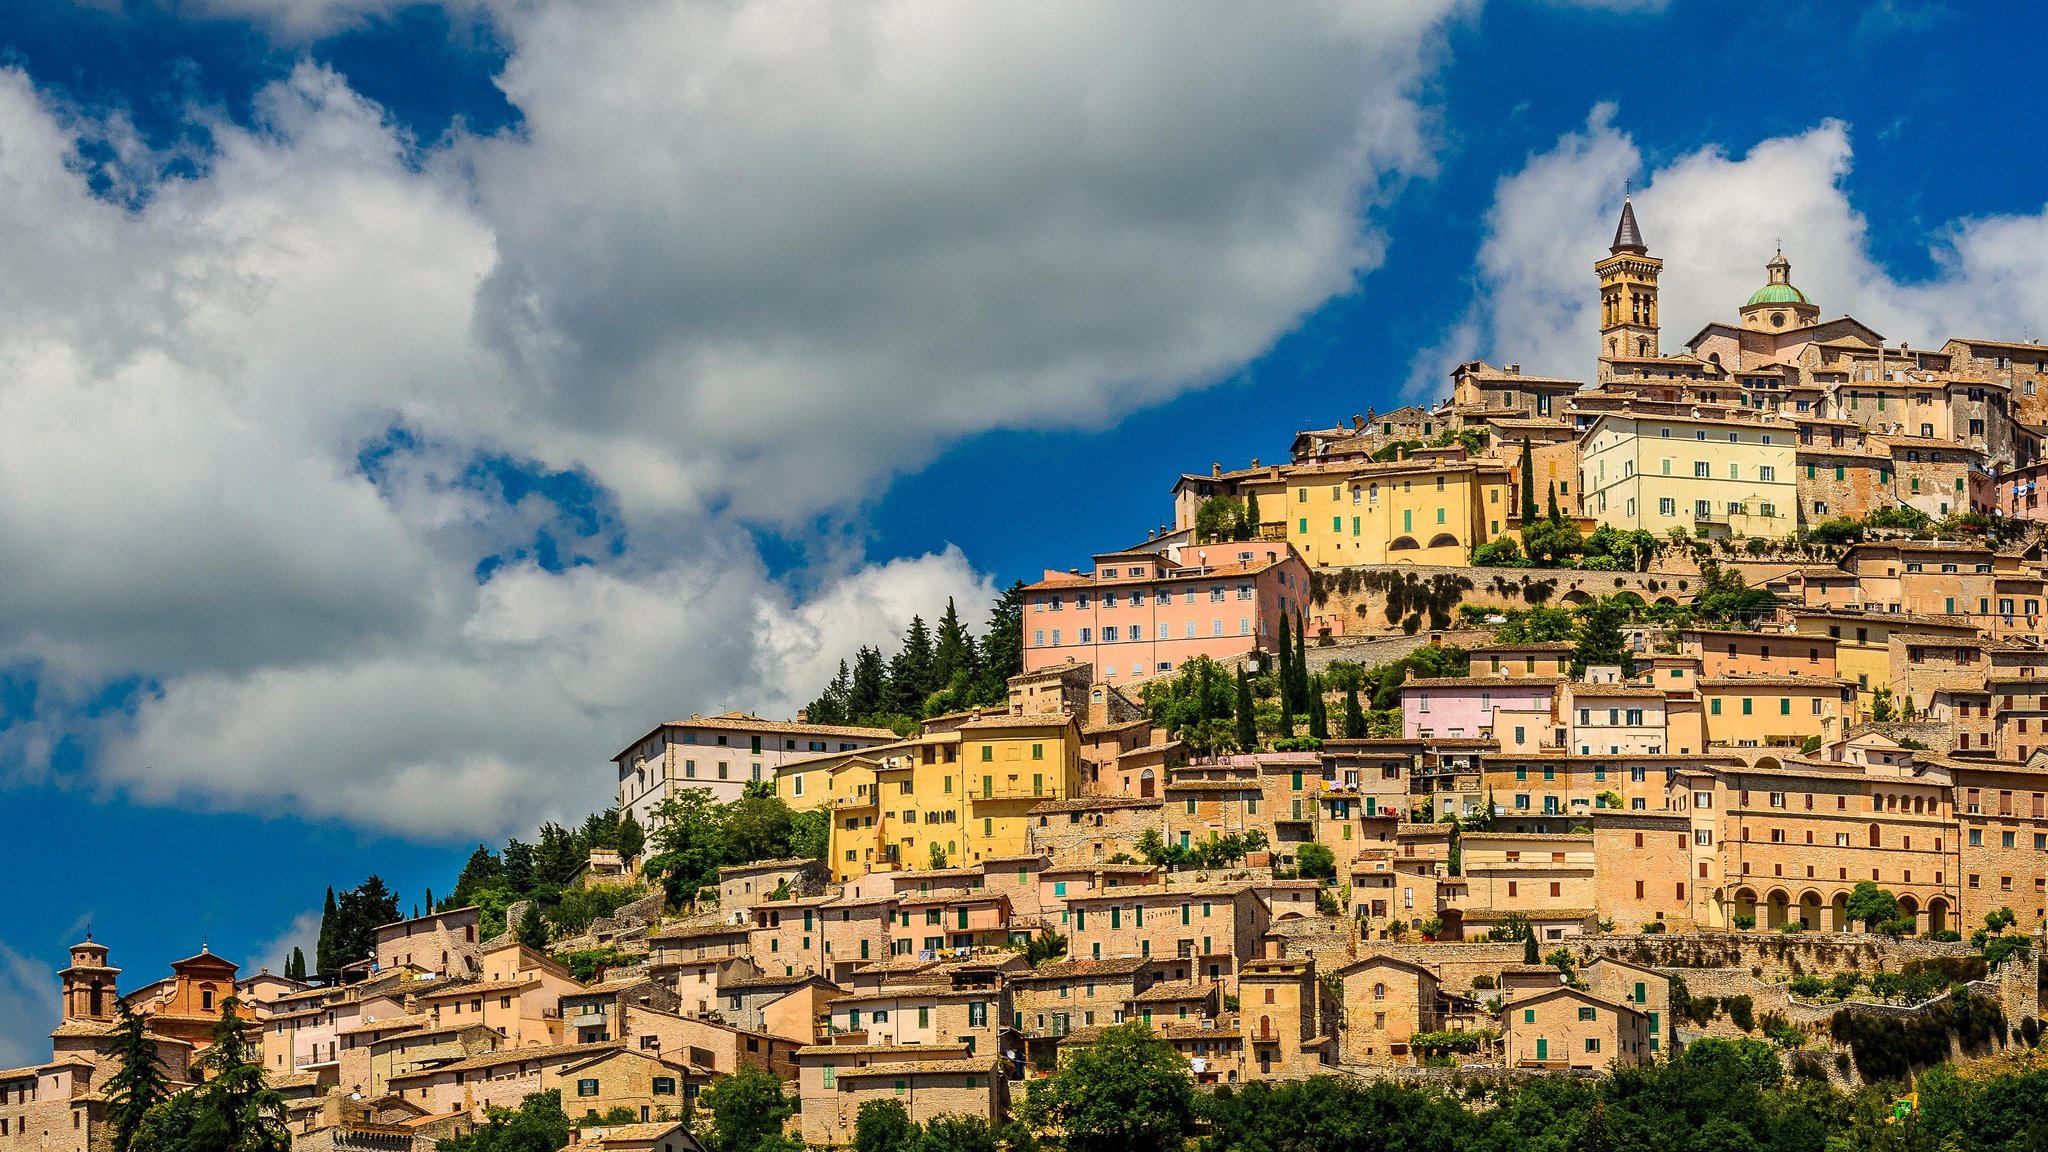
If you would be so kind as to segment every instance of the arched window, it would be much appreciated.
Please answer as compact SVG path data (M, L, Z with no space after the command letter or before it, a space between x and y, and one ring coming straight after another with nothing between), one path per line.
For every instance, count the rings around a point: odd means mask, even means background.
M1382 983L1376 983L1373 987L1373 998L1376 1000L1384 1000L1386 995L1386 986Z

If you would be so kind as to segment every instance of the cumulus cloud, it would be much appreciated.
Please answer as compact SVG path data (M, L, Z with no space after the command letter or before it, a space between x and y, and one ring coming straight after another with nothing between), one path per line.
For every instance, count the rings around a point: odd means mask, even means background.
M242 963L244 975L252 975L265 969L281 975L294 949L302 949L307 958L309 967L315 962L322 917L322 913L318 908L299 913L274 937L256 947Z
M786 714L854 647L955 596L976 616L989 584L957 550L885 563L829 550L798 579L768 573L751 528L844 520L891 477L962 437L995 427L1093 426L1231 372L1380 258L1371 211L1432 164L1426 113L1412 93L1433 67L1451 0L1423 4L1133 5L525 0L488 9L511 54L500 83L523 117L502 135L419 143L330 71L309 63L258 95L250 125L196 110L204 155L155 155L115 116L59 104L17 70L0 77L0 541L0 663L37 679L36 714L4 734L11 760L38 769L62 740L85 741L90 779L151 801L328 817L429 838L498 832L603 803L602 757L657 718L736 706ZM290 11L303 31L388 12L377 0L211 0L216 12ZM602 516L548 484L506 484L506 473L567 479Z
M852 5L783 0L724 6L650 0L569 0L508 11L502 21L514 51L500 82L524 122L468 154L502 256L481 293L479 324L528 386L516 431L551 429L539 452L591 460L632 506L674 506L722 493L749 517L799 513L927 458L935 446L987 428L1092 426L1231 372L1379 258L1382 240L1359 215L1430 162L1410 89L1428 57L1422 46L1447 4L1287 6L885 3Z
M1937 272L1918 282L1897 277L1870 254L1867 220L1850 203L1845 186L1854 165L1850 127L1831 119L1800 133L1763 140L1738 157L1716 146L1685 154L1646 174L1639 146L1617 123L1614 106L1595 107L1583 131L1568 134L1498 185L1479 256L1474 300L1440 345L1415 361L1412 389L1433 396L1451 365L1474 356L1522 363L1527 371L1589 380L1597 350L1597 291L1591 265L1608 252L1625 180L1636 181L1635 209L1651 253L1665 260L1660 289L1663 351L1673 352L1709 321L1734 320L1738 306L1765 280L1764 266L1780 243L1793 265L1793 281L1831 317L1850 313L1892 339L1928 347L1952 336L2018 339L2048 306L2048 273L2033 256L2048 247L2048 208L2036 214L1976 217L1947 223L1926 238Z

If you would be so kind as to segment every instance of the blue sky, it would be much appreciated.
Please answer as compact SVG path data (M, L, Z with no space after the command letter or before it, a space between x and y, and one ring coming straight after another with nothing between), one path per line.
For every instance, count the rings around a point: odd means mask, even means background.
M1294 430L1423 397L1465 355L1584 376L1591 275L1626 180L1666 273L1667 348L1747 296L1778 238L1825 312L1859 314L1895 339L2041 336L2048 317L2041 136L2021 75L1986 66L2045 32L2040 11L1929 4L1530 3L1299 10L1252 27L1191 5L1097 17L1056 7L795 11L777 0L712 12L680 0L544 3L228 0L95 5L19 0L0 23L0 268L0 556L0 869L16 879L0 915L0 1064L42 1058L52 971L88 919L136 981L198 946L275 967L328 886L380 872L411 904L450 884L469 843L603 805L605 755L659 718L732 706L790 711L840 655L938 602L1074 563L1163 522L1175 473L1282 456Z

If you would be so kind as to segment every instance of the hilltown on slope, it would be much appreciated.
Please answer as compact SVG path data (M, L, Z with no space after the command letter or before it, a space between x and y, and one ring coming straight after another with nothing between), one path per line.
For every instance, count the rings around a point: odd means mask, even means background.
M448 909L378 929L376 954L330 986L255 975L203 950L122 1000L147 1018L178 1081L231 995L243 1002L302 1146L423 1149L535 1091L558 1089L572 1117L626 1109L645 1123L586 1132L590 1144L666 1152L695 1145L674 1122L711 1077L752 1065L796 1083L806 1143L844 1146L863 1101L895 1098L918 1120L950 1113L998 1119L1062 1051L1117 1023L1143 1020L1181 1052L1204 1087L1330 1071L1389 1076L1457 1048L1459 1062L1511 1069L1607 1069L1738 1024L1682 1015L1675 983L1749 1000L1824 1044L1828 1008L1791 992L1791 977L1875 972L1971 950L1953 939L2004 908L2035 938L2048 914L2048 584L2035 523L2048 405L2048 346L1984 339L1896 347L1852 317L1823 320L1779 253L1734 321L1710 323L1669 356L1660 349L1655 259L1628 204L1596 272L1603 328L1590 383L1471 362L1454 371L1450 399L1299 433L1287 462L1179 476L1170 527L1024 588L1023 665L1004 708L931 718L918 735L727 714L659 724L615 756L618 807L648 825L663 801L694 787L728 802L754 781L831 818L826 858L735 866L681 916L644 900L555 950L609 945L644 959L580 984L555 957L482 932L479 909ZM1385 574L1444 575L1477 618L1540 601L1679 606L1696 592L1710 561L1777 595L1776 613L1736 625L1633 628L1635 674L1602 664L1572 674L1572 645L1466 637L1471 673L1403 683L1399 737L1326 741L1319 750L1197 757L1144 717L1135 688L1200 656L1237 663L1274 648L1286 622L1306 622L1316 649L1363 660L1420 641L1423 621L1387 604ZM71 949L50 1063L0 1072L0 1150L105 1148L107 1053L120 972L90 937ZM1555 502L1564 521L1652 533L1657 547L1632 567L1483 568L1474 552L1529 529L1523 510ZM1144 835L1189 848L1232 833L1262 846L1221 869L1176 871L1128 861ZM1973 985L2017 1019L2038 1014L2038 960L2022 952ZM1815 545L1812 528L1900 507L1947 526ZM1895 894L1899 916L1882 935L1850 919L1850 895L1866 881ZM1203 505L1224 496L1252 517L1230 540L1199 533ZM594 852L582 884L629 882L638 862ZM1310 843L1335 856L1333 883L1292 877ZM1046 933L1065 938L1065 956L1033 965L1017 947ZM1529 932L1546 959L1529 966L1524 943L1489 941Z

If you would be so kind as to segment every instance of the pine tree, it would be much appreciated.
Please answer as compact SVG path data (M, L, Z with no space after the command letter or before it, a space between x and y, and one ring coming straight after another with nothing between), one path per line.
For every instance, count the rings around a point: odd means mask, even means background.
M1535 965L1541 962L1540 957L1539 946L1533 930L1529 930L1524 939L1523 964L1528 965Z
M1320 676L1312 678L1309 705L1309 735L1319 740L1327 740L1329 735L1327 717L1327 708L1322 680Z
M587 861L587 850L582 847L575 834L551 821L542 825L540 839L534 854L535 877L539 882L558 885L566 884Z
M858 724L866 723L882 714L886 706L889 687L887 669L879 650L871 646L863 646L856 653L850 692L847 703L848 722Z
M1347 688L1342 725L1344 739L1360 739L1366 735L1366 720L1360 705L1357 685L1355 683Z
M503 874L506 884L514 893L523 894L532 890L536 884L536 873L533 847L514 838L508 840L503 856Z
M806 716L809 722L819 724L846 724L851 722L847 711L850 692L850 673L846 660L839 661L838 674L815 701L806 708Z
M537 902L528 902L516 925L516 935L519 943L536 951L544 951L549 941L549 930L542 916Z
M120 1004L114 1030L109 1039L108 1053L118 1065L102 1089L108 1105L108 1117L113 1126L112 1145L114 1152L126 1152L150 1110L169 1096L168 1077L158 1058L157 1044L147 1029L147 1019L133 1014L126 1004Z
M246 1030L254 1023L238 1013L239 1000L231 996L222 1004L222 1014L213 1031L213 1042L195 1062L205 1073L204 1083L193 1090L197 1105L195 1121L182 1146L189 1148L217 1149L221 1152L285 1152L290 1148L286 1104L282 1094L266 1085L264 1069Z
M1006 703L1008 696L1008 679L1023 671L1023 582L1016 581L998 596L991 609L989 626L981 641L975 703L986 706Z
M1530 441L1526 436L1522 442L1522 451L1520 464L1521 498L1521 525L1526 530L1535 523L1537 509L1534 492L1534 478L1532 450Z
M327 889L319 934L316 945L316 962L321 976L331 978L338 972L341 963L335 951L336 939L341 927L336 900L331 884Z
M1235 702L1235 716L1238 743L1241 751L1249 753L1257 750L1259 744L1256 721L1256 707L1250 685L1250 679L1247 670L1240 668L1237 675Z
M951 689L964 677L971 677L975 654L973 640L960 620L954 600L949 597L935 636L932 661L932 679L938 689Z
M921 616L914 614L898 652L891 662L887 712L920 720L925 716L925 701L935 689L933 682L934 655L929 631Z

